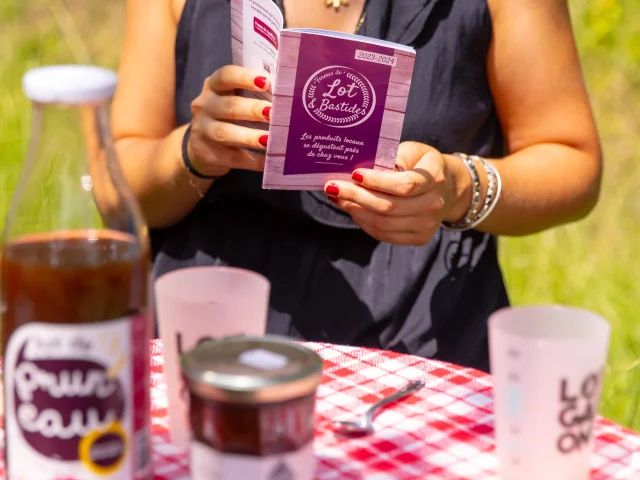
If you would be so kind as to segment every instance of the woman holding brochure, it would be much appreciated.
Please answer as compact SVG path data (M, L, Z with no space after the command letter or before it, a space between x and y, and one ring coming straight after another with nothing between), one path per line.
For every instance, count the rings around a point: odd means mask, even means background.
M600 146L579 66L566 0L349 0L283 0L286 26L316 28L355 33L415 47L417 56L395 172L360 169L353 172L352 181L329 181L322 192L262 190L261 183L267 132L230 123L241 120L269 123L271 103L237 95L238 91L269 92L272 86L266 76L231 64L230 0L128 0L125 44L120 67L120 82L113 106L113 126L123 170L146 214L156 249L155 276L186 266L221 264L247 268L264 274L273 284L267 331L315 341L369 346L429 357L488 370L487 319L491 313L509 303L497 258L496 235L526 235L585 217L598 201L601 170Z

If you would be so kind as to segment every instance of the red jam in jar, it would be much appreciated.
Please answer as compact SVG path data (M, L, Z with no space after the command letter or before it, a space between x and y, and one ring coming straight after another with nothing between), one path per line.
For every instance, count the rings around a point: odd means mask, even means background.
M316 391L322 377L322 359L314 352L285 338L274 336L261 337L234 337L201 343L183 355L181 360L183 375L190 394L190 420L192 432L191 451L191 472L193 480L269 480L276 479L299 480L313 480L315 465L313 450Z

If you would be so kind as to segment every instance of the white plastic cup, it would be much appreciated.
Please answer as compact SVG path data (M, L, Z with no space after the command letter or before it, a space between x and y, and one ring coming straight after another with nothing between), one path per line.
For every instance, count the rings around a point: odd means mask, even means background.
M610 326L605 319L589 311L559 306L532 306L501 309L489 318L489 335L491 368L494 379L496 448L499 461L499 479L504 480L586 480L591 477L589 461L593 446L593 423L598 410L603 372L608 350Z
M155 281L155 301L160 337L163 343L164 364L169 416L169 432L172 443L184 449L188 448L190 436L188 414L188 399L181 374L179 356L203 340L239 335L261 336L265 334L270 292L270 283L264 276L248 270L228 267L194 267L174 271L161 276Z

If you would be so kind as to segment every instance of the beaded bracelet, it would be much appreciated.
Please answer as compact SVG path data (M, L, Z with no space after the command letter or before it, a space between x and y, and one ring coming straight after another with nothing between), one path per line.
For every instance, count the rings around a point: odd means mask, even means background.
M492 211L497 203L499 197L501 193L502 186L500 174L495 167L483 158L479 157L475 157L483 166L487 174L488 180L488 186L484 204L481 209L468 227L468 229L473 229L485 220Z
M483 158L478 156L469 156L457 153L455 155L465 160L465 164L477 162L481 164L485 170L488 180L487 192L484 203L481 209L477 210L474 206L474 200L472 200L472 204L468 213L462 220L454 223L443 222L442 225L444 229L452 231L463 231L473 229L481 223L488 217L495 207L501 194L502 188L501 178L496 168L490 163ZM480 185L479 180L476 186L476 178L472 173L473 187L473 196L475 200L476 192L479 198ZM470 217L469 213L475 209L476 210Z
M500 197L502 190L502 183L500 175L495 166L483 159L489 174L494 178L495 184L495 190L491 198L485 199L485 205L476 219L474 219L470 228L474 228L485 220L492 212L496 206Z
M469 209L466 214L461 220L452 223L448 222L442 222L442 227L447 230L454 231L462 231L467 229L478 213L480 205L481 191L481 187L480 178L473 159L465 154L458 152L454 153L454 155L460 158L468 169L472 179L472 201Z

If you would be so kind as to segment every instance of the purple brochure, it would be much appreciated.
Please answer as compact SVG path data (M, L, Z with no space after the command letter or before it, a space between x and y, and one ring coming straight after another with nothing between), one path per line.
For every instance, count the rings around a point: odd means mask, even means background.
M408 47L359 36L314 30L282 30L279 49L263 187L269 189L321 190L326 182L332 179L348 179L355 168L369 168L393 170L402 128L415 58L415 51Z

